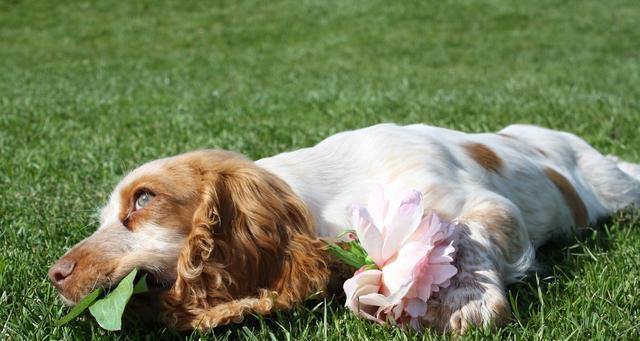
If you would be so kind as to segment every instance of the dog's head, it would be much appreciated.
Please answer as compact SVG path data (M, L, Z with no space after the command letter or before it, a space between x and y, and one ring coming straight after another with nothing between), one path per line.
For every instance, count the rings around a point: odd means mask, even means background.
M198 151L148 163L134 170L118 184L100 215L100 226L95 233L72 248L49 269L49 277L65 301L73 304L97 287L111 287L135 267L148 274L151 285L158 292L167 321L181 329L199 327L204 328L239 320L248 311L267 313L274 308L287 308L317 292L325 290L330 275L323 243L315 238L311 217L305 205L282 180L235 153L219 151Z

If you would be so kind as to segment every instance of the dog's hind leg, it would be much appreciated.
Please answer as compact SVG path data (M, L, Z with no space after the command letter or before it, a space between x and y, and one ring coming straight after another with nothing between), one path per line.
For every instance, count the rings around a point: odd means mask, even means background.
M626 207L630 205L634 205L640 208L640 165L622 161L615 157L611 156L605 156L596 150L583 140L574 135L568 134L570 142L576 154L576 159L578 167L582 176L593 189L601 204L607 209L609 214Z
M439 291L430 302L425 321L430 326L442 331L451 331L462 334L472 325L478 327L498 327L507 323L511 318L510 306L505 291L505 284L520 279L531 265L534 257L533 248L528 240L519 209L508 200L494 193L480 193L466 204L461 215L457 219L460 224L455 235L456 256L455 262L458 272L450 281L450 286Z
M615 162L620 169L627 174L637 180L640 181L640 164L633 163L622 160L617 157L613 155L607 155L607 158Z

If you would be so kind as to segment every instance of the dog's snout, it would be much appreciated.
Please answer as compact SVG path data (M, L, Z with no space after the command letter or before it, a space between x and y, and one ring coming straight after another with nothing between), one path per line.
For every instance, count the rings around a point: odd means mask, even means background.
M48 275L50 279L55 285L59 286L63 285L65 279L69 277L72 273L75 267L76 263L75 261L68 259L61 259L52 266L49 270Z

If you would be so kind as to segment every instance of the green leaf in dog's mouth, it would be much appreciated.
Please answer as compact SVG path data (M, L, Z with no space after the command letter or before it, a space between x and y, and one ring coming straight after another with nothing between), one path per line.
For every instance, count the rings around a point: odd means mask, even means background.
M122 317L126 306L133 294L143 293L149 290L146 279L147 273L143 274L138 281L134 284L138 270L134 268L129 274L122 279L116 287L103 297L101 297L104 290L100 288L93 291L77 303L68 314L56 322L58 326L66 324L78 316L88 308L90 312L101 327L107 330L114 331L121 329Z

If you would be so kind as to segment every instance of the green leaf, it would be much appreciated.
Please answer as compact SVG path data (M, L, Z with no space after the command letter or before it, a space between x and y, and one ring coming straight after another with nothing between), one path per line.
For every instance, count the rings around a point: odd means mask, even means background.
M115 331L121 329L121 321L126 305L133 293L133 282L137 273L137 269L135 269L121 280L117 287L106 296L103 298L97 301L89 308L90 312L95 318L99 325L106 330Z
M81 314L85 310L94 303L95 300L102 294L103 290L102 288L98 288L86 296L81 300L72 308L70 312L56 322L56 326L60 326L65 324L69 322Z
M339 260L357 269L363 267L361 266L367 265L366 258L361 255L356 254L350 251L345 250L336 244L332 242L327 242L330 252Z
M368 255L366 251L364 249L359 242L355 242L355 241L349 243L351 247L351 249L350 251L355 254L359 257L363 258L368 259Z
M137 273L137 269L134 269L125 277L120 282L117 287L103 298L98 299L104 290L101 288L95 290L84 298L65 316L56 322L57 327L63 325L69 322L78 316L88 308L90 312L102 328L109 330L120 330L122 317L127 303L133 294L143 293L148 291L148 286L146 280L147 273L143 275L134 287L133 282Z
M63 325L69 322L78 316L88 308L100 326L105 329L110 330L120 330L121 326L122 315L129 300L133 294L143 293L148 291L148 286L146 280L146 272L134 286L133 282L137 273L137 269L134 269L125 277L120 282L117 287L103 298L98 299L104 290L101 288L95 290L84 298L65 316L56 322L57 326Z
M146 292L149 290L148 285L146 281L147 273L145 273L139 280L135 285L133 289L133 295Z

